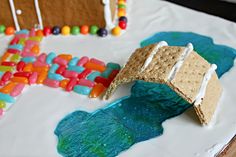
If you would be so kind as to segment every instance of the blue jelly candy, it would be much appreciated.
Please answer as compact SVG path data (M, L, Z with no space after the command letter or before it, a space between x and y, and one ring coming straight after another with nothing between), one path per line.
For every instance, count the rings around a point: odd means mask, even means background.
M34 57L23 57L25 58L21 58L21 62L22 61L26 63L31 63L36 61L36 58Z
M64 79L63 76L60 75L55 73L48 73L48 78L54 80L60 81Z
M69 65L68 70L73 71L80 73L84 71L85 68L81 66L70 66Z
M87 79L91 81L94 81L97 76L101 76L101 73L97 71L94 72L87 76Z
M4 101L8 103L14 103L15 101L15 99L11 96L7 94L1 93L0 94L0 100Z
M79 94L85 95L89 95L91 90L92 89L86 86L77 85L73 87L75 88L73 89L74 91L75 92Z
M55 73L56 71L59 67L59 65L57 64L52 64L52 65L49 70L50 73Z
M79 60L79 58L78 57L74 57L70 60L69 65L70 66L76 66Z
M54 52L50 52L47 57L46 60L47 65L48 64L52 64L53 59L57 56L56 55Z

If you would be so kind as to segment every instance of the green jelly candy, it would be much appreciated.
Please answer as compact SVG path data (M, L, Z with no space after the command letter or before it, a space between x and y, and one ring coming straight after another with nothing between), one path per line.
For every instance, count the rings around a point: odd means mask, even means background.
M24 45L26 40L25 38L21 38L18 43L19 44Z
M99 28L97 26L93 25L94 26L91 26L90 30L90 34L94 35L98 33L97 32Z
M9 71L11 72L15 69L13 67L9 66L0 66L0 71L3 72Z
M78 35L80 32L80 28L77 26L73 26L71 30L71 34L74 35Z
M6 28L4 25L0 25L0 33L4 33Z
M0 100L0 109L2 109L6 107L6 105L5 101Z
M14 56L13 54L10 60L10 61L14 62L18 62L20 59L20 55L18 54L14 54Z

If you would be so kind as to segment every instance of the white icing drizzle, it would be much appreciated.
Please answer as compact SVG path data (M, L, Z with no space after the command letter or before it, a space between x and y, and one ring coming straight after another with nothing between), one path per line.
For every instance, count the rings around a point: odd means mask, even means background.
M168 77L168 81L172 81L177 73L181 67L185 60L193 50L193 46L190 42L184 50L182 54L176 63L172 68L170 72Z
M104 8L104 16L106 23L106 28L109 29L113 28L115 26L112 21L112 18L110 4L110 0L103 0Z
M158 43L155 47L151 53L145 61L145 62L141 69L141 72L145 70L151 62L155 54L158 52L159 48L163 47L164 46L168 46L167 42L163 41L162 41Z
M208 83L216 69L217 69L217 65L216 64L212 64L208 71L205 73L202 83L200 87L200 89L197 95L196 95L194 104L195 106L200 105L200 102L201 104L203 98L204 98L206 90Z
M19 32L20 28L17 17L15 9L14 2L13 0L9 0L9 2L12 14L15 26L17 32L18 30Z
M37 15L40 28L41 29L43 29L43 25L41 13L39 6L38 0L34 0L34 1L36 12Z

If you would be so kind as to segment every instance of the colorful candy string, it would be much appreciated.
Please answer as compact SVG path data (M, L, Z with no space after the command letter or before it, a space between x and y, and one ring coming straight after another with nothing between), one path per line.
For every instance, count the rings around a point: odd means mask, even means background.
M89 27L88 25L77 26L73 26L71 27L66 25L61 28L59 26L49 27L45 27L41 30L36 31L37 36L60 35L58 34L67 35L78 35L80 34L85 35L89 34L94 35L98 35L99 37L103 37L107 36L109 32L108 31L106 28L100 28L95 25L93 25ZM117 11L118 23L113 29L112 27L111 33L112 35L117 36L121 35L122 31L126 29L128 21L126 15L126 0L118 0L117 3ZM4 33L7 35L13 35L15 32L15 28L13 27L5 27L4 25L0 25L0 34Z

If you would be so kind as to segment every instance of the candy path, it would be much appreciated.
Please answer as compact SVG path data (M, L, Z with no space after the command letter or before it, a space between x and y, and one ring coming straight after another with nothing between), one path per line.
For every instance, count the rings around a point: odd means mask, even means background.
M69 54L64 54L56 55L53 51L48 54L40 52L40 43L44 37L37 34L33 28L31 31L26 30L22 30L16 33L10 42L8 48L1 58L0 73L1 78L0 81L0 115L3 115L16 100L16 97L21 94L26 85L41 84L54 88L59 88L59 87L68 92L73 91L79 94L87 95L91 98L99 97L109 85L119 71L120 69L120 65L115 63L108 63L107 66L104 62L94 58L89 59L86 55L80 58L76 57L73 57Z

